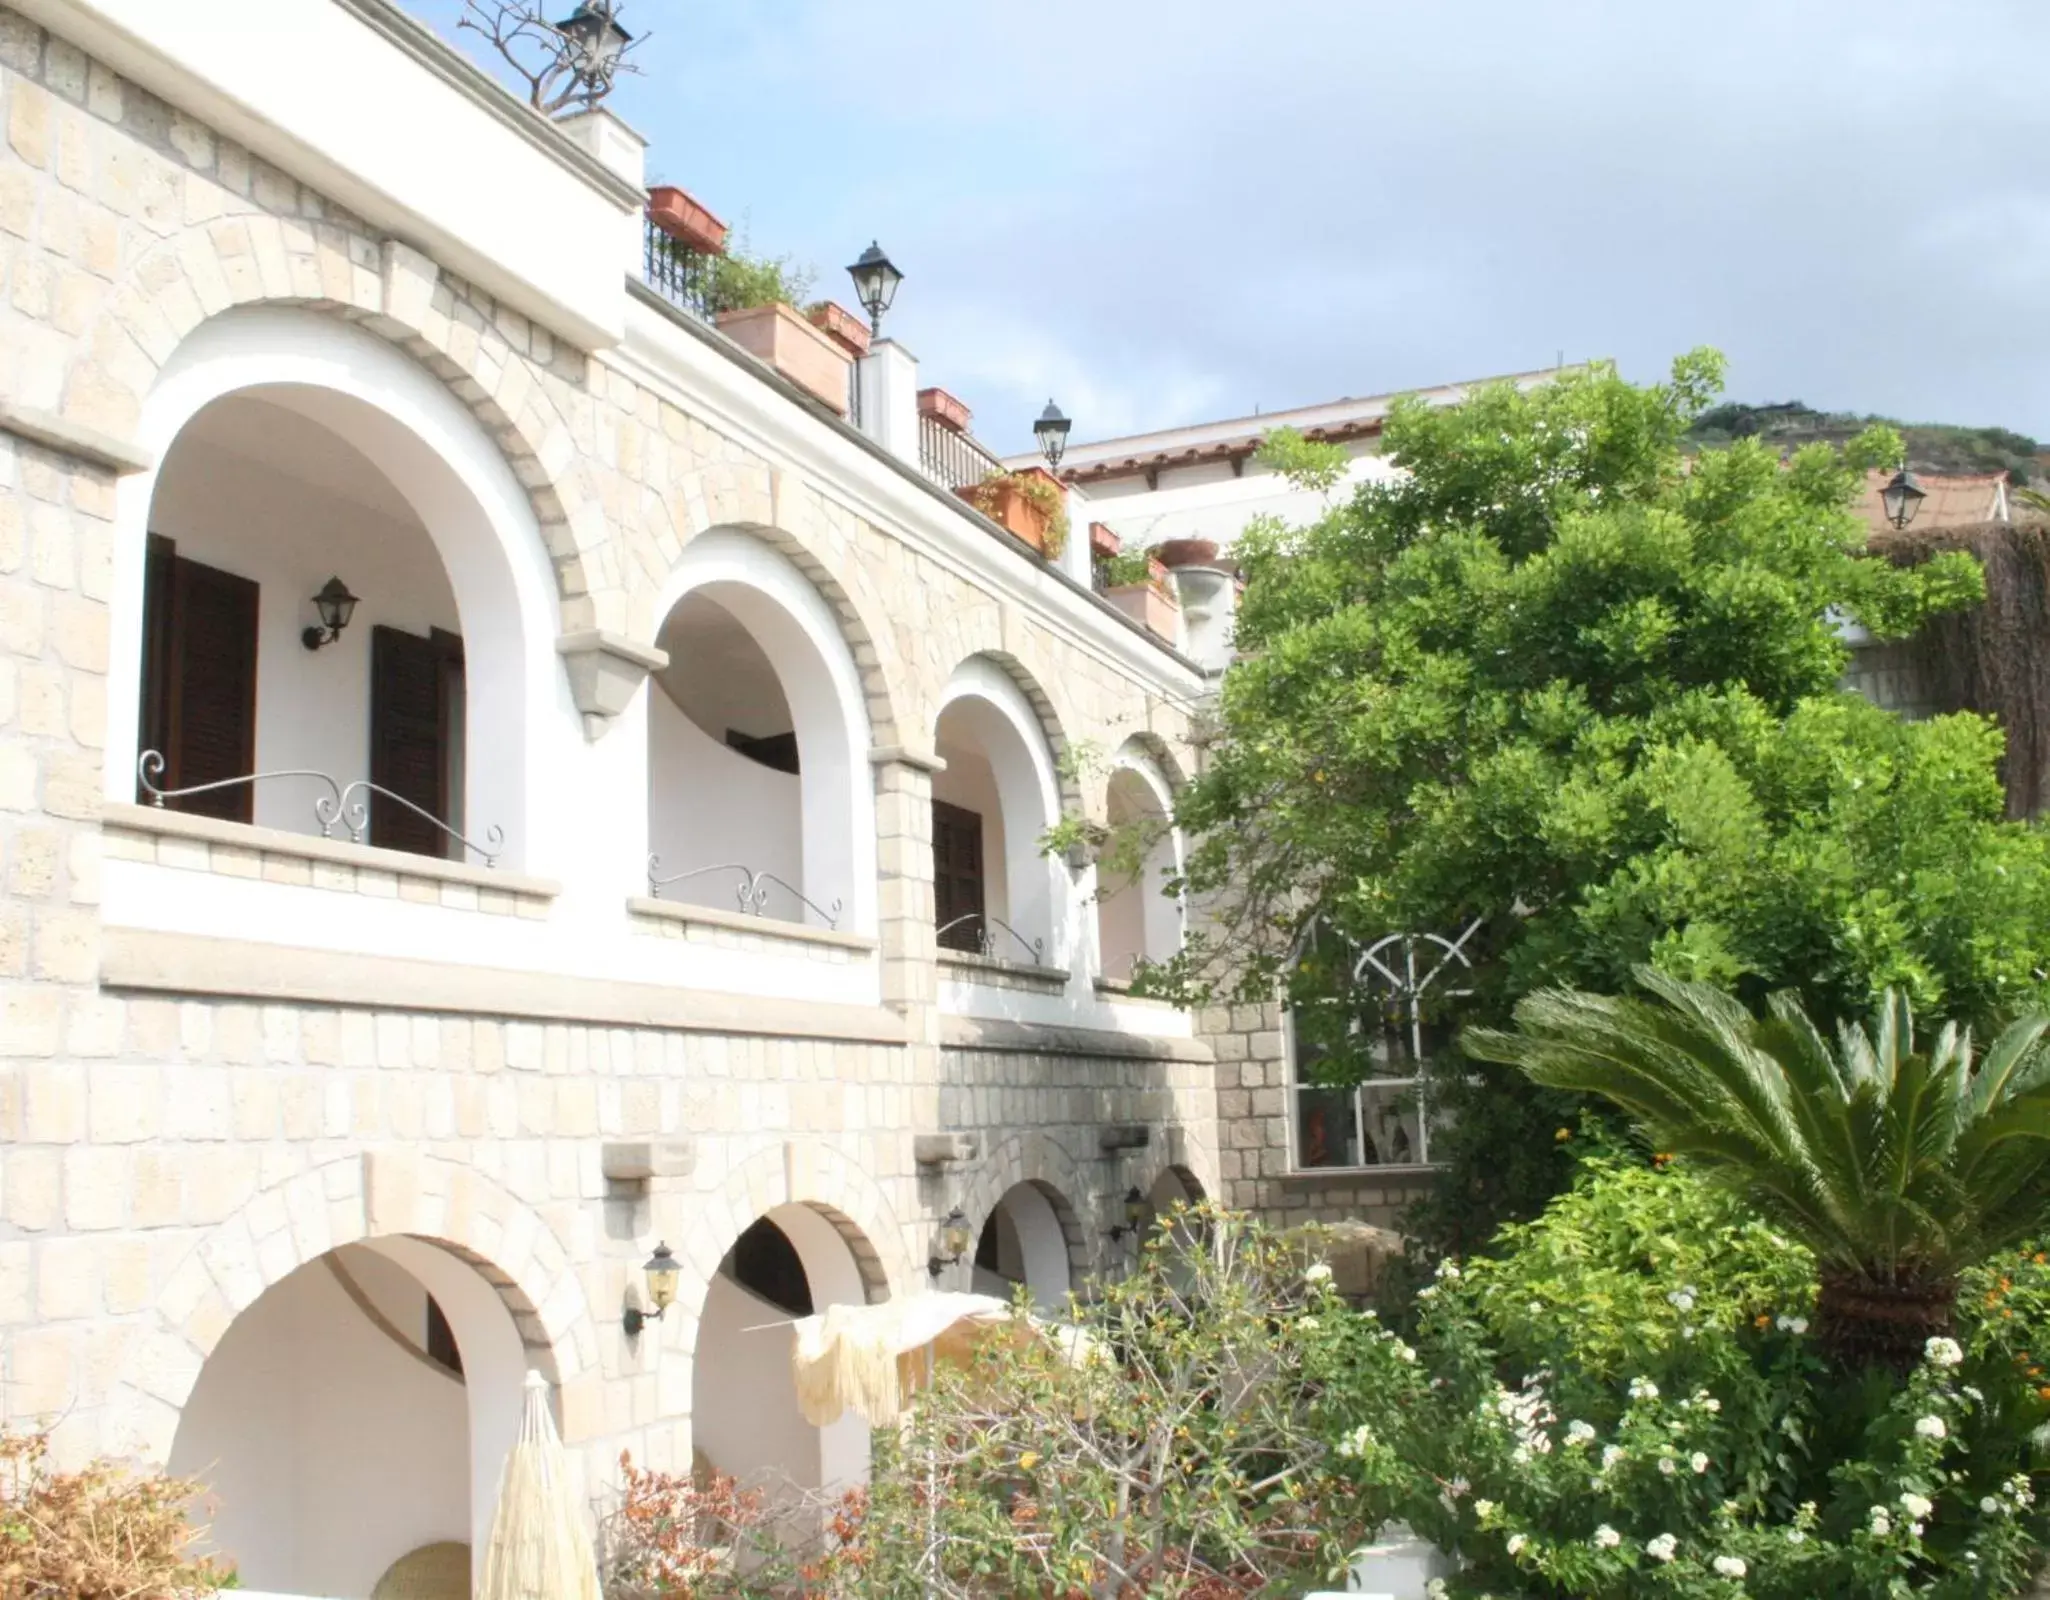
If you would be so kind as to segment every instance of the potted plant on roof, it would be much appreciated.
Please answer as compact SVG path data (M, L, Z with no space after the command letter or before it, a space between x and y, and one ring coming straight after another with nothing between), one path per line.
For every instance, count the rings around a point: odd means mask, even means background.
M819 300L806 309L806 315L809 321L846 350L855 360L865 356L871 344L871 330L863 319L832 300Z
M1155 547L1154 553L1165 566L1172 569L1188 566L1213 566L1217 564L1220 549L1216 541L1197 537L1166 539Z
M647 214L658 229L685 249L707 255L719 255L725 251L728 226L681 188L671 185L655 185L648 190Z
M1166 641L1175 641L1179 626L1179 605L1168 584L1168 569L1149 550L1138 550L1113 556L1103 564L1104 597L1118 610Z
M842 415L847 414L851 357L846 347L795 309L804 301L813 277L811 270L795 266L789 257L757 257L743 246L713 259L704 297L706 310L722 333Z
M1014 471L999 472L976 484L962 486L956 491L959 496L1051 560L1058 559L1066 547L1069 530L1064 488L1043 468L1031 467Z

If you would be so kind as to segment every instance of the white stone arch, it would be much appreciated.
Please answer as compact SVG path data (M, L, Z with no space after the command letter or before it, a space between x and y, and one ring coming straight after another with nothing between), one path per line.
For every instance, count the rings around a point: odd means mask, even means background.
M131 799L139 714L144 560L151 508L166 457L187 424L210 402L249 390L307 416L377 463L428 530L457 601L467 658L465 816L474 825L504 828L506 864L535 867L529 846L566 823L567 802L553 778L579 740L577 719L554 647L560 604L555 571L527 492L488 433L448 387L393 345L354 324L299 307L252 307L225 313L196 328L167 359L143 400L138 442L158 465L121 481L117 492L109 674L107 797Z
M944 687L935 716L933 740L939 747L941 723L954 720L986 759L1001 820L1002 913L1027 944L1043 939L1046 963L1060 967L1071 960L1074 947L1070 895L1064 865L1042 852L1041 837L1061 816L1062 785L1039 713L1008 671L988 656L974 656L957 666ZM934 782L935 798L947 798L949 780L943 773ZM995 877L999 867L985 852L985 880ZM1018 955L1001 938L996 947L999 954Z
M793 717L801 759L802 890L812 901L841 904L838 928L872 934L878 922L875 794L869 759L872 742L867 688L834 609L804 572L769 541L741 528L718 528L693 537L671 569L656 602L657 632L679 602L694 592L707 592L740 621L771 661ZM699 863L686 859L664 862L673 871ZM805 910L804 920L819 922L816 911ZM646 735L647 717L636 718ZM650 684L644 694L662 692Z
M1064 1252L1063 1270L1057 1276L1066 1288L1078 1287L1091 1268L1089 1241L1078 1208L1088 1203L1087 1187L1080 1167L1059 1143L1041 1133L1017 1135L1003 1141L980 1164L962 1202L963 1213L977 1246L996 1211L1014 1194L1031 1191L1014 1223L1023 1222L1019 1242L1025 1249L1028 1282L1036 1265L1043 1280L1054 1275L1048 1271L1054 1251ZM963 1271L964 1283L973 1276Z
M1137 877L1113 872L1101 862L1097 868L1097 925L1100 968L1105 977L1122 981L1130 977L1134 956L1157 962L1168 960L1182 948L1186 911L1180 899L1165 892L1165 884L1179 875L1183 861L1182 838L1173 824L1174 789L1149 747L1131 738L1115 752L1105 786L1105 818L1113 830L1138 824L1151 833Z

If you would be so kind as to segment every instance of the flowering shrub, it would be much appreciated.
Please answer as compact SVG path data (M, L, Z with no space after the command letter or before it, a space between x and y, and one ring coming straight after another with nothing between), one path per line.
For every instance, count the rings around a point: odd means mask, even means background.
M2050 1342L2050 1269L2032 1258L1972 1277L1961 1339L1935 1338L1907 1380L1841 1377L1821 1359L1808 1330L1814 1264L1683 1169L1654 1170L1628 1158L1600 1157L1539 1222L1505 1232L1494 1260L1447 1265L1423 1294L1414 1347L1363 1318L1347 1322L1333 1402L1336 1447L1378 1515L1403 1520L1467 1563L1446 1592L1598 1600L1650 1594L1788 1600L1821 1596L1977 1596L2016 1593L2041 1557L2030 1434L2050 1411L2050 1387L2024 1341Z

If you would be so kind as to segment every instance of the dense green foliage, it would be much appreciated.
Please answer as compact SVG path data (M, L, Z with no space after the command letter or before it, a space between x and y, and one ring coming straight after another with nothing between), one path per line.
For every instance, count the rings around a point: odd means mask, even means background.
M1928 1336L1949 1331L1959 1271L2039 1233L2050 1221L2050 1057L2040 1046L2050 1018L2040 1014L2014 1023L1980 1056L1954 1024L1918 1046L1910 1006L1893 991L1884 996L1870 1030L1844 1023L1832 1045L1789 994L1774 995L1762 1019L1714 988L1675 981L1647 969L1638 975L1656 1000L1543 990L1518 1004L1515 1031L1471 1030L1463 1041L1469 1052L1519 1067L1546 1087L1599 1094L1621 1106L1660 1149L1689 1158L1811 1251L1821 1264L1821 1342L1847 1364L1913 1365Z
M1863 465L1891 459L1899 444L1881 431L1847 451L1811 447L1788 460L1752 440L1686 458L1681 440L1718 385L1719 359L1703 352L1677 362L1669 385L1637 388L1604 367L1527 390L1496 386L1453 408L1398 405L1385 444L1402 477L1366 487L1307 528L1254 527L1237 549L1248 580L1208 761L1177 810L1191 839L1187 881L1215 918L1150 985L1183 998L1287 990L1326 1074L1341 1079L1375 1069L1355 1020L1371 1003L1338 953L1397 930L1455 933L1477 918L1475 990L1452 1020L1504 1021L1516 998L1550 984L1620 991L1641 963L1751 997L1790 986L1820 1015L1859 1014L1889 985L1934 1017L2001 1018L2037 997L2050 956L2050 852L2042 835L2003 820L1997 728L1969 715L1908 724L1837 688L1848 657L1832 618L1850 616L1885 638L1980 596L1977 565L1955 553L1904 569L1869 557L1851 503ZM1482 1239L1502 1215L1529 1214L1565 1175L1548 1141L1571 1110L1500 1074L1471 1083L1464 1068L1440 1092L1457 1103L1457 1121L1433 1147L1455 1170L1425 1226L1440 1245Z
M2043 1526L2033 1507L2041 1483L2032 1436L2050 1407L2025 1341L2045 1336L2050 1272L2036 1255L2014 1255L1971 1271L1959 1338L1931 1340L1906 1380L1843 1378L1821 1357L1812 1330L1815 1259L1680 1161L1658 1170L1633 1153L1585 1161L1576 1185L1534 1223L1507 1228L1486 1257L1445 1267L1425 1292L1413 1347L1390 1340L1371 1324L1349 1323L1339 1449L1379 1514L1401 1518L1470 1564L1449 1582L1451 1594L1553 1600L1616 1600L1650 1594L1785 1600L2018 1594L2041 1557Z
M1696 418L1685 434L1691 447L1722 447L1738 439L1754 438L1776 449L1793 449L1816 443L1842 445L1876 423L1892 428L1902 439L1904 457L1915 470L1933 473L2008 472L2017 483L2026 484L2043 472L2042 446L2034 439L2002 427L1906 423L1878 417L1818 411L1797 401L1752 405L1732 402L1715 406Z

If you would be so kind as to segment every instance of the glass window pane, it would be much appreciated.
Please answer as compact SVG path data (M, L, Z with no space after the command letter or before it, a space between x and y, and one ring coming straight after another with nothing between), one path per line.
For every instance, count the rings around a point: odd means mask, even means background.
M1418 1084L1411 1082L1371 1082L1362 1086L1359 1095L1363 1128L1362 1165L1410 1166L1423 1164L1428 1160Z
M1351 1090L1304 1087L1297 1089L1297 1165L1302 1168L1353 1167L1361 1164L1355 1093Z

